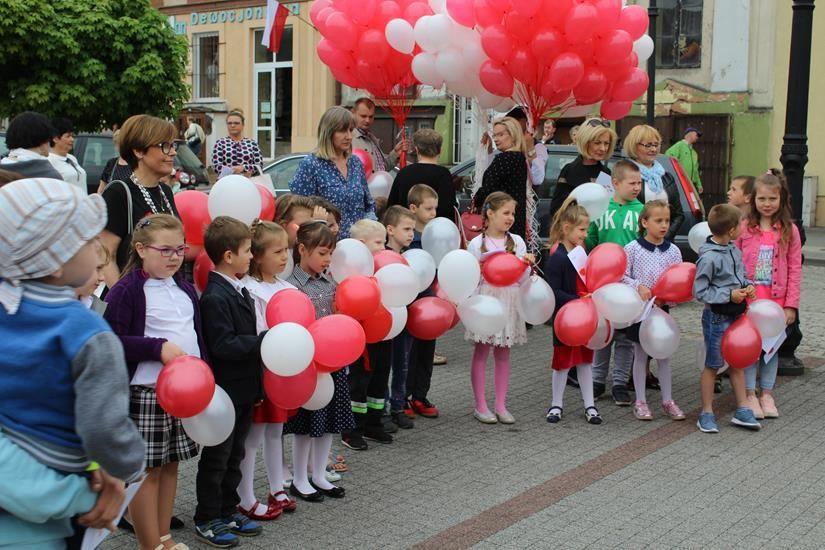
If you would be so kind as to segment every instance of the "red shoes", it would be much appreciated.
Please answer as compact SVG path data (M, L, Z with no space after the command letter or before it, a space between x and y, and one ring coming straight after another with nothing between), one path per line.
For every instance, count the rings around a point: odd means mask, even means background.
M438 408L426 399L421 400L413 399L410 403L412 410L416 413L424 417L431 418L435 418L439 416L439 412Z
M281 495L287 495L286 491L281 490L275 493L270 493L268 499L268 503L270 507L277 507L284 512L290 513L295 511L297 507L296 501L287 496L287 500L279 500L277 497Z
M237 508L239 513L253 520L260 521L269 521L277 519L281 516L283 511L280 506L272 506L271 501L267 507L267 511L263 514L257 514L255 511L260 503L259 501L256 501L249 510L245 510L239 505Z

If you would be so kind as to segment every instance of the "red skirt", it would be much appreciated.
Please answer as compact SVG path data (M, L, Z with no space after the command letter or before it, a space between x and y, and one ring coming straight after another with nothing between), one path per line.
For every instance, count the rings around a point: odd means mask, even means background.
M553 357L551 367L554 370L566 370L579 365L592 363L594 351L584 346L578 346L574 347L563 345L554 345Z
M257 405L253 409L253 423L286 423L289 417L294 415L296 411L289 411L276 405L266 397L263 402Z

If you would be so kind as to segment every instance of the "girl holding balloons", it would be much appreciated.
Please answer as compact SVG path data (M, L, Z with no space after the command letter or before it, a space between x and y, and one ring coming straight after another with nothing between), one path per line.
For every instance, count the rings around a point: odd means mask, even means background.
M588 423L597 425L602 423L602 418L595 406L592 367L594 351L583 345L570 346L566 344L559 338L558 329L555 317L563 306L585 295L587 290L575 267L568 257L569 253L579 247L583 247L590 223L590 219L585 208L578 204L574 198L568 197L556 213L551 227L549 243L559 243L555 251L548 258L545 265L544 274L555 295L555 302L552 371L552 398L551 407L547 410L546 418L549 423L557 423L562 420L564 391L570 369L576 368L585 408L585 418Z
M642 300L647 301L653 297L652 290L656 282L669 267L681 263L682 259L679 248L665 239L670 225L670 209L667 203L661 200L654 200L646 203L639 217L639 238L626 245L627 263L626 271L622 282L635 288ZM640 334L641 322L628 327L626 334L634 347L633 379L636 395L636 400L633 407L634 416L640 420L652 420L653 416L646 400L647 365L649 358L647 345L651 345L657 348L673 347L670 354L678 347L679 338L665 337L666 342L650 342L646 340L647 332L643 330L645 335ZM661 359L662 353L656 353L663 411L674 420L685 420L685 415L672 398L672 375L669 356ZM661 309L667 314L668 306L662 305ZM650 336L657 336L651 332Z
M287 412L267 398L253 409L253 424L245 441L245 456L240 466L242 478L237 491L240 498L239 511L254 520L274 520L284 512L293 512L297 505L283 490L284 478L282 454L282 441L283 425L287 419ZM251 246L252 258L248 275L241 281L252 297L255 305L256 325L259 334L268 329L266 315L268 302L278 292L296 287L278 277L287 268L289 251L287 232L280 226L272 222L254 220L251 227ZM264 456L270 490L266 505L261 503L255 498L253 486L257 449L263 442Z
M474 417L482 423L491 424L498 422L511 425L516 421L506 408L506 396L508 388L510 367L509 352L513 345L527 343L526 326L517 309L518 284L501 287L494 286L483 280L478 290L479 294L492 296L502 300L507 317L505 327L493 335L481 335L467 331L464 338L476 342L472 363L471 379L475 400ZM482 209L483 231L468 244L468 251L483 262L495 254L505 253L512 254L531 263L535 260L528 252L523 238L508 231L514 224L518 204L511 196L503 192L493 192L486 196ZM495 361L495 415L488 409L485 394L485 375L486 361L492 347Z
M140 220L132 235L131 252L122 277L107 294L108 305L104 316L123 343L129 368L130 388L130 415L147 443L147 475L141 487L129 506L130 518L141 548L155 548L159 545L175 545L168 533L175 497L179 462L193 458L199 452L196 443L185 433L180 419L172 417L159 405L156 390L156 382L163 366L176 358L186 355L201 357L206 351L200 327L201 321L197 295L193 286L185 280L179 272L186 250L182 223L169 214L156 214Z

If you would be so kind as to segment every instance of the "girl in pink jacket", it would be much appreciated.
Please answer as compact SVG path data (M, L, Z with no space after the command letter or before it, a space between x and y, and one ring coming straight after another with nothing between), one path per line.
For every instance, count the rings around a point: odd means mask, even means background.
M741 249L747 277L754 282L758 299L770 299L784 308L786 324L791 325L796 319L800 298L802 267L801 242L799 232L792 219L788 188L784 178L768 173L756 178L752 195L750 214L742 221L742 231L735 244ZM779 414L772 395L778 368L777 353L766 363L763 353L758 362L745 370L748 407L752 408L757 418L776 418ZM756 391L757 370L760 378L761 396L757 400Z

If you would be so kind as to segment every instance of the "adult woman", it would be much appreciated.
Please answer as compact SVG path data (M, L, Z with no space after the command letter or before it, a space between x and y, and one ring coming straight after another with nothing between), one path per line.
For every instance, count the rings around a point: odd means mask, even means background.
M493 125L493 140L498 150L489 166L484 172L481 186L476 193L473 199L473 204L476 210L480 212L488 195L496 191L502 191L508 194L517 201L515 220L509 232L519 235L527 241L527 189L530 184L528 180L528 168L524 138L519 122L515 119L510 117L504 117L496 120ZM482 138L482 146L487 146L488 141Z
M52 165L48 159L50 141L53 137L54 131L48 117L39 113L30 111L21 113L12 119L6 132L6 145L9 149L9 154L0 161L4 169L15 172L27 178L39 177L44 178L62 179L61 174Z
M623 150L626 156L640 167L643 184L638 200L643 203L654 200L664 200L670 205L670 225L665 238L672 242L679 230L684 220L684 215L677 183L672 175L665 171L664 167L656 160L660 152L661 136L655 128L647 125L637 125L630 130L623 143Z
M318 130L318 144L316 150L301 161L290 183L290 190L296 194L306 196L320 196L335 205L341 212L339 239L347 238L352 224L363 218L375 219L375 203L368 190L364 167L359 158L350 154L355 124L351 111L339 106L335 106L327 110L320 120Z
M113 181L127 181L131 175L131 170L125 160L119 155L108 160L104 167L98 187L98 193L102 193L107 184ZM115 149L119 151L119 139L120 129L114 131L112 138Z
M85 171L74 156L70 154L74 141L74 130L72 122L66 118L54 118L51 122L54 129L54 135L50 142L51 148L48 158L51 163L61 175L63 180L81 189L83 193L87 193L87 176Z
M584 183L595 182L601 172L610 175L610 170L606 167L605 163L613 154L617 141L617 135L606 121L596 118L591 118L584 122L577 133L575 142L580 154L570 163L564 166L560 171L551 202L551 217L556 212L574 189Z
M104 271L105 282L111 289L128 259L132 231L139 220L150 214L165 213L180 217L176 209L171 188L160 181L172 171L180 140L176 141L177 131L172 123L147 115L134 115L125 122L119 133L120 154L133 172L122 184L113 184L102 193L107 206L108 218L106 227L100 237L115 262L108 265Z
M261 151L256 141L243 136L245 120L242 110L231 110L227 116L226 121L229 136L217 140L213 149L212 162L213 168L219 177L228 173L253 175L262 168L263 159Z

